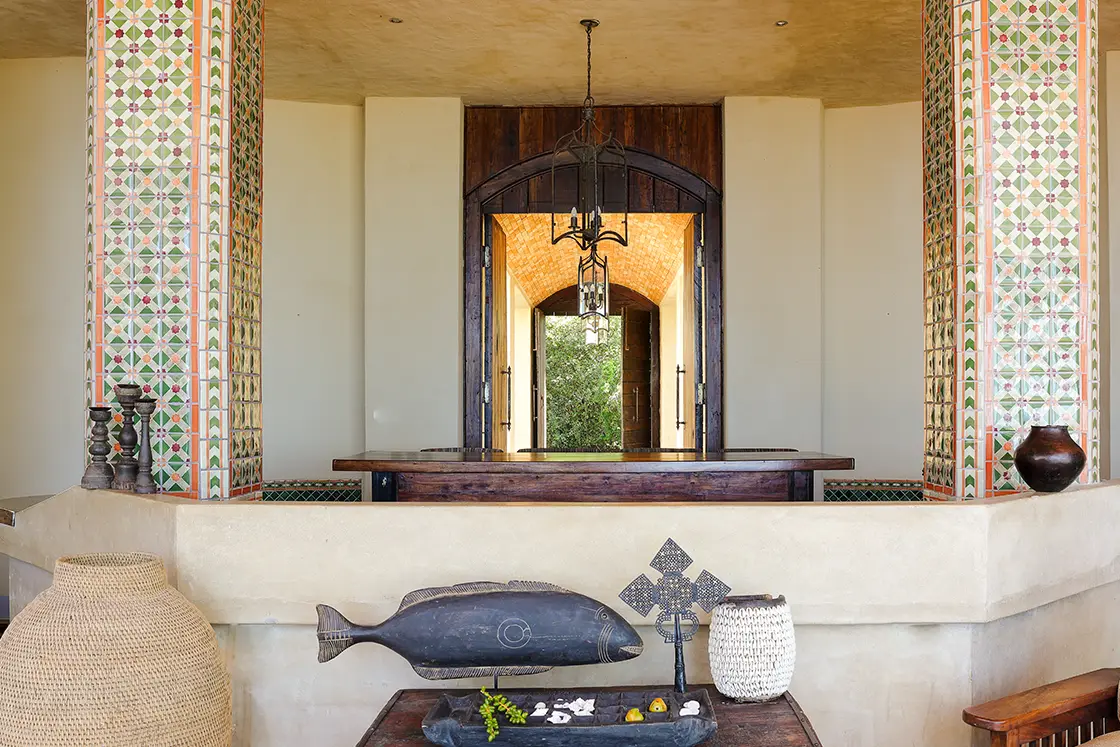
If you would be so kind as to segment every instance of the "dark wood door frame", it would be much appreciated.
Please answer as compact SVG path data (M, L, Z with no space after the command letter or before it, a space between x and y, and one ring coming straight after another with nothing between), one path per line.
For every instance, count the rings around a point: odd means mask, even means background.
M698 175L658 156L641 150L627 148L629 171L648 175L671 184L696 199L703 206L704 244L702 261L705 279L705 378L706 392L705 427L707 451L720 451L723 447L723 337L722 294L723 266L722 235L722 198L718 189ZM463 404L463 446L482 447L483 385L483 283L483 206L490 200L551 169L553 161L551 152L526 159L499 172L468 193L464 199L464 227ZM560 165L574 166L574 160L569 159Z

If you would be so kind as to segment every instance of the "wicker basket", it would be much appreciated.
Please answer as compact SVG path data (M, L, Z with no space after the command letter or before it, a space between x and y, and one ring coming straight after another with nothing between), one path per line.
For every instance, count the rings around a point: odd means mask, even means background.
M231 684L212 629L199 610L168 584L163 564L158 557L144 554L103 554L60 558L56 564L53 584L16 616L0 643L0 745L7 747L74 747L98 744L119 747L227 747L232 743Z
M714 683L719 692L740 702L762 702L777 698L788 690L793 675L796 653L793 623L786 600L781 595L775 599L769 595L728 597L713 610L709 634L709 660Z

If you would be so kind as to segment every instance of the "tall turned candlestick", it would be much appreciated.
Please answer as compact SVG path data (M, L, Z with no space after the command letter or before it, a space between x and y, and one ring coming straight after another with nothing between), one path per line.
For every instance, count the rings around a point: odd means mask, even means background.
M120 454L116 462L116 473L111 484L111 489L131 491L135 488L138 467L134 452L138 439L134 424L136 402L142 393L141 386L133 384L119 384L113 387L122 410L122 423L118 441L121 448Z
M156 400L148 397L143 397L136 400L135 409L140 421L139 443L137 457L138 472L135 483L135 492L142 494L151 494L156 492L156 487L152 473L152 453L150 439L150 419L156 408Z
M114 468L107 462L107 457L112 451L108 438L108 429L107 424L112 417L111 407L89 407L89 417L92 422L91 435L91 441L88 451L91 456L91 462L87 466L81 479L80 486L87 489L110 489L114 476Z

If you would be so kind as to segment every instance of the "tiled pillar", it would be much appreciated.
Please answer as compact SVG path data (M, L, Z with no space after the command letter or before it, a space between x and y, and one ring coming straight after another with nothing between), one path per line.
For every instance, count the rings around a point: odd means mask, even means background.
M924 0L925 296L925 483L927 497L984 497L1022 489L1012 454L1032 424L1065 424L1086 450L1089 462L1081 480L1096 481L1099 475L1098 218L1097 1Z
M88 181L86 347L87 400L92 404L112 403L114 383L135 382L159 402L153 421L155 475L160 491L205 499L251 496L259 492L261 481L260 289L261 229L262 0L87 0Z

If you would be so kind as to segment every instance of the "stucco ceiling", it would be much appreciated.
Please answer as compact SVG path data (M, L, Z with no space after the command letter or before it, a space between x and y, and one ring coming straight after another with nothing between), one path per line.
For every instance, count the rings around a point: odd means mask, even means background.
M609 3L578 0L266 0L265 77L268 97L323 102L356 103L366 96L461 96L469 104L577 104L583 97L584 40L579 18L597 16L604 24L595 33L595 96L602 103L712 103L727 95L780 95L822 98L827 106L869 105L916 100L920 97L921 0L613 0ZM0 0L0 58L84 55L84 0ZM1101 49L1120 49L1120 2L1101 0Z
M682 266L685 228L693 216L689 214L630 214L629 219L629 241L626 247L606 241L600 247L607 258L611 283L625 286L641 294L655 303L660 303ZM506 235L507 268L525 294L531 306L536 306L556 292L575 284L580 252L574 241L564 241L554 246L551 241L550 214L502 214L496 216ZM604 225L610 230L621 230L621 215L604 214Z

